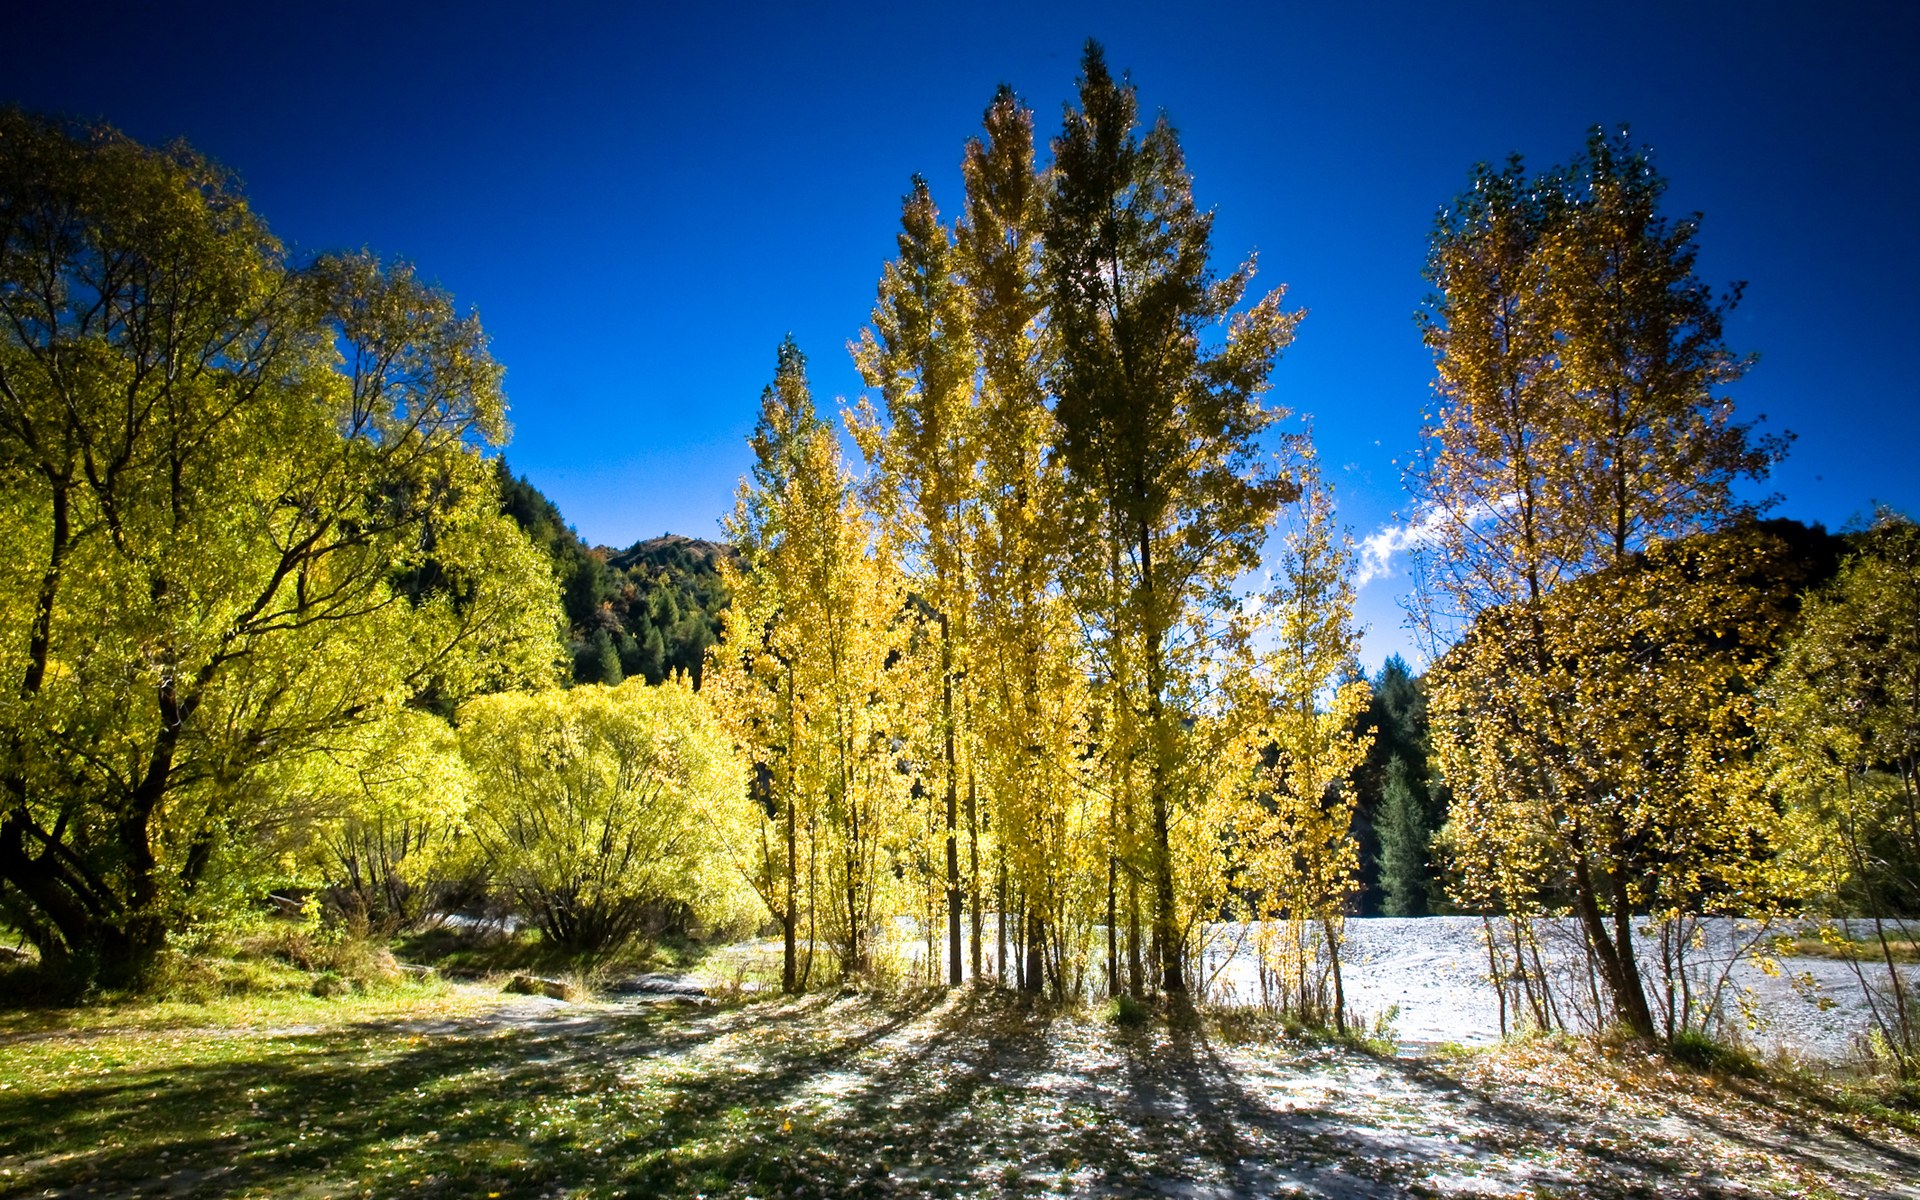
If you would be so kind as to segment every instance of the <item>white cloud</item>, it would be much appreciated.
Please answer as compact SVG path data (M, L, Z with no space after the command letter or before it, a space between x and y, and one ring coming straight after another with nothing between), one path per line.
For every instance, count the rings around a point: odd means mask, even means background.
M1437 539L1447 523L1448 517L1442 510L1431 510L1408 524L1385 526L1361 540L1359 548L1359 566L1354 582L1356 590L1390 573L1391 561L1395 554L1420 546L1430 544Z
M1436 543L1448 526L1459 518L1443 509L1435 508L1428 510L1406 524L1385 526L1360 541L1359 566L1354 582L1356 590L1390 574L1393 555ZM1476 524L1513 505L1513 497L1504 497L1495 503L1478 505L1466 515L1467 524Z

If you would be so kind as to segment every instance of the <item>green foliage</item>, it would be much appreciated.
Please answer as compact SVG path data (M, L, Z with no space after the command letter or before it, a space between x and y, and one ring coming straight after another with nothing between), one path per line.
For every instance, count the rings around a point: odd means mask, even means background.
M1363 885L1360 900L1363 912L1389 913L1384 863L1388 824L1411 815L1425 832L1445 824L1446 791L1432 776L1429 760L1428 704L1424 680L1416 676L1400 656L1391 656L1372 680L1369 706L1359 720L1359 728L1373 733L1366 761L1355 771L1354 784L1357 795L1358 835L1361 846ZM1402 782L1414 800L1414 808L1399 818L1390 811L1388 793L1391 765L1397 759ZM1427 883L1415 911L1423 915L1442 899L1438 871L1430 865L1421 868ZM1426 861L1424 834L1420 859Z
M1384 896L1383 911L1388 916L1429 916L1433 881L1429 867L1428 844L1432 833L1423 807L1413 790L1405 761L1396 755L1388 762L1379 829L1380 844L1379 877Z
M585 685L570 690L492 695L470 701L460 712L460 743L475 778L475 800L467 820L497 883L508 890L551 942L588 959L615 951L649 925L693 918L714 927L738 921L745 899L729 855L748 816L740 768L702 700L683 682L651 687L632 680L616 688Z
M707 649L718 641L723 613L731 602L731 594L720 570L733 551L714 542L674 535L643 540L606 560L610 592L609 608L621 627L616 643L624 673L656 685L672 675L686 674L696 688L701 687Z
M473 869L462 836L471 783L450 726L434 714L399 709L376 722L345 731L301 758L287 760L273 787L284 795L291 810L309 814L309 823L288 832L300 848L304 867L322 883L333 915L348 925L385 937L417 925L430 909L457 900L457 882Z
M565 521L557 507L524 477L515 477L501 459L495 465L504 510L548 556L560 585L570 636L569 648L574 682L612 684L632 676L656 685L673 674L685 674L699 688L707 649L717 641L722 614L731 597L720 576L719 563L730 551L714 543L676 535L644 540L619 553L589 547Z
M184 147L150 151L109 130L60 127L8 111L0 120L0 430L0 524L12 553L0 582L0 794L0 908L32 938L47 966L118 983L141 977L169 938L234 901L247 874L272 870L273 837L289 820L277 782L286 763L404 703L446 707L480 690L545 678L555 658L553 587L534 550L502 515L482 448L505 436L499 373L477 322L404 267L353 254L292 265L225 173Z
M1791 818L1799 835L1793 855L1833 913L1868 917L1873 956L1853 960L1878 1036L1903 1078L1920 1076L1920 1003L1895 964L1916 938L1915 918L1920 916L1920 580L1920 529L1908 521L1885 513L1831 583L1806 598L1798 629L1767 684L1767 723L1772 736L1774 778L1794 803Z

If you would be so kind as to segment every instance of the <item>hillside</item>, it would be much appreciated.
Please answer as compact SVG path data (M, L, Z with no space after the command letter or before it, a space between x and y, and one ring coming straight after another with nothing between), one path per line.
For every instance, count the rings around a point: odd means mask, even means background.
M568 642L575 682L615 683L635 675L657 684L672 673L686 673L698 687L705 650L718 638L720 615L731 599L719 576L719 560L731 551L721 544L674 533L640 541L624 550L587 546L552 502L524 477L515 477L502 458L497 468L503 508L549 556L560 584L569 627Z

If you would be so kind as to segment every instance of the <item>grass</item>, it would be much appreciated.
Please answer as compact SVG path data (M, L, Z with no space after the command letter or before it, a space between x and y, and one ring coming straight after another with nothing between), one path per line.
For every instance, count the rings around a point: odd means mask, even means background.
M1888 938L1884 953L1880 939L1868 937L1843 938L1836 935L1830 936L1803 935L1792 940L1792 953L1797 956L1868 962L1884 962L1883 953L1899 963L1920 963L1920 943L1910 939Z
M295 987L203 1001L128 1001L89 1009L4 1015L0 1037L0 1193L125 1196L158 1191L221 1198L281 1196L810 1196L1135 1194L1181 1188L1247 1193L1426 1194L1482 1185L1502 1194L1625 1196L1714 1189L1729 1178L1781 1194L1883 1195L1920 1165L1920 1143L1861 1103L1624 1047L1532 1043L1411 1060L1354 1048L1247 1012L1101 1014L1059 1010L988 989L821 996L702 1007L514 1002L483 985L403 982L323 1000Z
M0 1040L51 1034L83 1035L107 1030L151 1034L173 1031L214 1029L241 1032L348 1023L457 1018L484 1011L497 1004L488 991L458 988L441 980L404 978L321 997L313 992L314 974L284 966L226 961L206 965L205 971L225 984L218 992L170 991L145 994L106 994L77 1007L34 1005L0 1008Z

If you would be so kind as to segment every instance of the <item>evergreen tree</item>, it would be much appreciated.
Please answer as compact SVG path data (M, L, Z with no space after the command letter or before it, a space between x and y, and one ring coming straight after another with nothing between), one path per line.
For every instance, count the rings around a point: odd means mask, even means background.
M1379 820L1380 851L1377 874L1384 897L1382 910L1388 916L1426 916L1431 912L1428 847L1432 829L1412 782L1406 761L1397 754L1389 759L1384 775L1384 787Z
M1362 849L1362 912L1386 912L1384 884L1380 872L1383 832L1387 819L1386 792L1389 763L1396 757L1401 760L1405 781L1422 810L1426 828L1435 829L1444 823L1444 793L1430 780L1427 704L1424 684L1399 655L1390 656L1370 682L1370 703L1359 721L1360 729L1373 735L1366 760L1354 774L1358 798L1358 833Z

